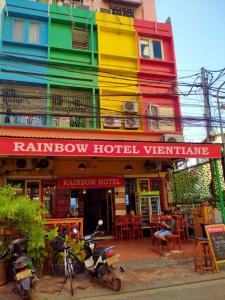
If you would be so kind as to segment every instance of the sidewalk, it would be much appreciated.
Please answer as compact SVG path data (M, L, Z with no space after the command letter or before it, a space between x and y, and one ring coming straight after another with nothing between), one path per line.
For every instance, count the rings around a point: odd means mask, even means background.
M170 286L185 284L213 279L225 278L225 270L218 273L209 272L202 275L194 272L193 258L191 256L192 244L182 246L183 253L176 253L163 251L155 251L154 247L150 244L149 239L141 241L115 242L105 241L97 243L100 246L114 244L116 248L121 254L121 265L125 270L122 283L122 288L120 292L115 292L104 286L94 279L90 278L88 274L80 274L74 281L75 294L73 298L70 295L69 283L68 282L59 296L56 291L60 288L60 281L63 279L59 277L43 276L37 286L34 296L34 300L76 299L99 298L111 295L115 295L115 300L118 293L123 293L134 292L140 290L153 289ZM0 287L0 300L15 300L19 298L11 292L12 284L8 284Z

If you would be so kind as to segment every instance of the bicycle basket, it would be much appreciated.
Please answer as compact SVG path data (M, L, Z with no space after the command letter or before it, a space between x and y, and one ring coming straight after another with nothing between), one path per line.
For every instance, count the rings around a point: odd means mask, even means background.
M63 242L62 238L58 237L54 239L51 244L53 250L57 252L62 252L64 249L64 240Z

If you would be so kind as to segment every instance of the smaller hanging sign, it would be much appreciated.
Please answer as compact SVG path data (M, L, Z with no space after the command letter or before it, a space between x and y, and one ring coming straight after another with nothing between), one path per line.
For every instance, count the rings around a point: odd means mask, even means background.
M69 189L88 188L100 188L119 187L124 186L124 178L122 177L65 177L67 178L62 178L58 179L58 188L63 189Z

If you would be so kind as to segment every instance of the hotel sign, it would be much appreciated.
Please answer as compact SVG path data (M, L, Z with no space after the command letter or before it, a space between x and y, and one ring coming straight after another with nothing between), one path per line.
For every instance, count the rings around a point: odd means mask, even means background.
M58 180L58 188L62 189L77 188L100 188L119 187L124 186L124 178L122 177L77 177L79 178L73 177L72 178L68 177L70 178L62 178Z
M8 138L0 138L0 155L16 155L65 156L87 156L110 157L157 157L180 158L221 158L221 146L218 144L201 144L179 143L166 143L144 142L134 142L112 141L66 140L48 139Z

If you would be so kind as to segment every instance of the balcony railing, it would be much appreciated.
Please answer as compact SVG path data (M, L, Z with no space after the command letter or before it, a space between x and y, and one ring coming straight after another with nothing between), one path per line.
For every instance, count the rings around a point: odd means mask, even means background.
M143 2L142 0L104 0L104 1L113 3L126 5L135 6L140 6L144 3Z
M46 88L42 87L21 85L15 85L5 84L1 87L0 104L0 125L19 126L49 127L89 129L98 127L99 121L97 121L97 110L93 106L92 94L87 91L83 91L52 88L49 95L47 92Z
M57 6L62 6L75 8L79 9L88 10L91 8L87 5L85 5L81 3L79 3L72 1L66 0L68 1L59 1L57 2Z

